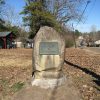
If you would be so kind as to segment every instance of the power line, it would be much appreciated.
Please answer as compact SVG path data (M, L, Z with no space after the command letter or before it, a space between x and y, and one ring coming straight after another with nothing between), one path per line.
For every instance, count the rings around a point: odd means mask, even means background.
M80 22L82 18L82 16L83 16L88 5L88 4L92 1L88 0L84 9L81 15L77 24L76 23L76 27Z
M97 0L94 0L93 4L90 11L89 12L88 16L86 17L88 18L94 8L96 1ZM82 23L84 24L85 23L87 19Z
M90 0L88 0L86 5L81 15L77 24L75 25L77 26L81 20L82 17L85 12L85 11L87 7L90 2ZM75 47L76 49L77 45L76 47L75 35L73 23L72 24L73 32L73 36Z

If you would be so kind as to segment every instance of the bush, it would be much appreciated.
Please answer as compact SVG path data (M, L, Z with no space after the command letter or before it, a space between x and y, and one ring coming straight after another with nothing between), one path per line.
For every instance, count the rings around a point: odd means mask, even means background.
M68 40L68 38L65 42L66 49L67 48L71 47L75 44L74 43L72 40Z

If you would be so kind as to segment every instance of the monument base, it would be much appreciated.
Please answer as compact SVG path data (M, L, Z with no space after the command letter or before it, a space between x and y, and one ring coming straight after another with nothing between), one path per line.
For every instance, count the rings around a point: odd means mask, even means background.
M64 77L61 77L57 79L55 78L56 79L52 78L54 79L43 78L39 79L36 79L33 77L31 84L32 82L32 86L40 86L42 88L46 88L44 89L50 88L54 88L61 85L65 83L66 79L66 76L62 76Z

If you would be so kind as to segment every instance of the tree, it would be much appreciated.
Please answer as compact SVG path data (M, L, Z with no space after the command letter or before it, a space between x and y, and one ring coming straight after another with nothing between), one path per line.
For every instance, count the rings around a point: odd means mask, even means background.
M5 3L5 1L4 0L0 0L0 22L2 22L2 14L3 6Z
M4 31L9 29L5 26L4 27L5 21L3 20L2 11L3 13L3 9L5 2L4 0L0 0L0 31Z
M1 15L3 4L4 6L5 2L4 0L0 0L0 13Z
M25 25L29 25L30 27L31 32L30 33L30 38L33 38L34 36L37 32L41 26L45 26L45 25L53 27L55 27L57 24L55 17L52 13L51 15L51 11L50 13L46 8L45 0L27 0L27 2L23 12L20 14L25 14L26 15L23 19L23 20L25 23Z
M77 37L81 35L81 33L77 30L75 30L75 36Z
M0 0L0 22L3 18L2 17L3 10L5 3L5 1L4 0Z
M87 0L49 0L49 2L48 6L49 4L48 8L50 11L51 12L56 16L56 18L61 24L63 23L67 24L66 23L73 20L76 21L74 20L79 20L80 16L81 16L81 12L83 9L82 10L82 5L85 3L83 2Z
M3 4L5 4L5 1L4 0L0 0L0 5Z
M8 25L6 26L10 25L15 26L20 26L21 22L20 24L20 17L19 13L16 12L13 6L7 5L6 4L3 12L3 19L4 19L6 23L4 23Z
M40 27L45 25L53 27L58 31L63 32L61 33L65 32L62 30L65 28L63 28L69 21L78 20L79 20L79 19L81 15L81 11L83 11L82 6L84 1L87 1L85 0L26 0L26 5L22 13L20 13L25 15L25 18L24 16L23 21L26 23L24 24L30 26L30 30L31 32L30 36L32 37L36 34Z

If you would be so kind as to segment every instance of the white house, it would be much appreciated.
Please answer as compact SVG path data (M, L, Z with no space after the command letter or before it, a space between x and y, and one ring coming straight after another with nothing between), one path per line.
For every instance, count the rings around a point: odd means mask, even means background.
M100 46L100 40L96 40L98 41L95 41L96 46Z
M17 41L16 43L16 47L19 48L23 47L22 46L22 42Z

